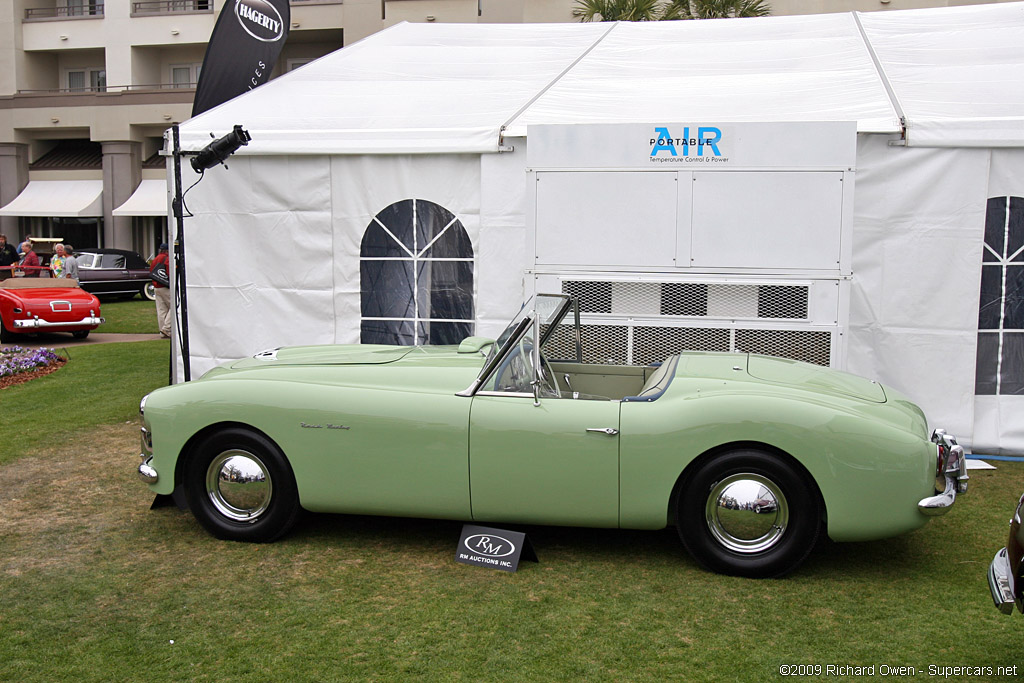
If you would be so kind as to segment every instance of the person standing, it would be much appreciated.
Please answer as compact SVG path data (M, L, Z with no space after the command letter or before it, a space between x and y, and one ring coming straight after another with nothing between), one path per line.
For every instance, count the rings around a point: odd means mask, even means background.
M39 277L40 273L40 261L37 254L33 251L31 242L27 241L22 244L22 251L23 255L19 265L23 268L24 277Z
M78 281L78 267L77 262L72 245L64 245L64 250L65 256L63 277L75 280L76 284Z
M162 337L170 339L171 331L171 292L169 288L154 278L154 291L156 298L156 307L159 330ZM161 265L167 271L169 260L167 243L162 243L159 247L158 254L152 261L150 269L151 273Z
M65 259L65 244L59 243L54 246L54 255L50 258L49 268L51 272L51 277L56 278L63 278Z
M7 238L5 234L0 234L0 281L13 276L9 267L17 264L19 260L16 248L7 242Z

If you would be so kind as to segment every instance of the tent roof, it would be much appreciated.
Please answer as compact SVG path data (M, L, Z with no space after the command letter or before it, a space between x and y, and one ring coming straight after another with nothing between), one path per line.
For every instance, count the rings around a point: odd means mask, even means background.
M671 22L556 24L400 24L320 59L182 124L182 149L197 150L208 144L210 131L222 134L241 122L254 137L244 154L330 153L376 154L498 151L502 135L521 136L531 124L678 121L857 121L859 132L898 133L906 129L908 144L963 146L1024 145L1024 2L903 11Z

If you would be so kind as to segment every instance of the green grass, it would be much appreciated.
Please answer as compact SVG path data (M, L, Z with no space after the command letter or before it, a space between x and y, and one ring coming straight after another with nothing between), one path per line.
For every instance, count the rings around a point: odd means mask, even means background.
M32 450L34 445L41 444L51 439L87 439L90 431L97 426L137 419L139 399L153 389L167 384L170 343L167 339L147 342L106 344L59 349L58 354L69 357L69 362L56 372L32 381L0 390L0 423L6 436L0 440L0 465Z
M203 531L189 513L170 508L148 510L152 495L135 477L138 431L134 417L139 396L166 378L166 341L73 349L72 362L54 375L0 393L7 460L0 470L0 680L270 681L415 680L759 681L777 679L781 664L873 666L913 666L918 680L930 680L928 666L1017 666L1021 676L1024 615L1002 616L991 605L985 575L992 554L1004 543L1008 519L1024 484L1024 465L999 463L997 472L972 473L971 490L949 514L903 537L871 543L821 545L798 572L782 580L755 581L708 574L686 556L672 530L652 532L526 527L541 561L512 574L457 564L453 559L461 525L457 522L307 514L292 534L273 545L218 542ZM1014 681L1011 675L945 677L941 680ZM828 680L873 680L848 676Z
M146 334L158 334L159 330L156 318L155 302L137 298L119 300L106 298L101 300L101 313L105 319L103 325L98 328L96 332L107 333Z

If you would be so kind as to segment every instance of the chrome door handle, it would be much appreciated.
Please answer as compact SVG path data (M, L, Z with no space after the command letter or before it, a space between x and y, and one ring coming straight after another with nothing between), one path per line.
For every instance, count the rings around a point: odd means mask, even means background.
M586 428L587 433L588 432L602 433L610 436L614 436L618 434L620 430L613 428L608 428Z

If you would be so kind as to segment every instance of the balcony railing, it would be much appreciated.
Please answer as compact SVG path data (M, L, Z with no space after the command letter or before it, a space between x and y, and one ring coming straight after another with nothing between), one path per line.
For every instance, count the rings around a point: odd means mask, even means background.
M25 11L25 20L60 18L93 17L102 17L104 13L104 4L100 3L85 3L77 5L37 8L27 8Z
M48 89L19 89L16 94L23 95L31 95L97 93L124 91L138 92L143 91L178 90L186 91L195 89L197 83L185 83L140 84L124 86L88 86L72 88L67 87Z
M158 15L190 12L213 11L213 0L140 0L132 3L131 12L133 16L140 15Z

